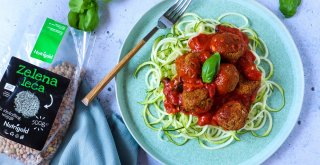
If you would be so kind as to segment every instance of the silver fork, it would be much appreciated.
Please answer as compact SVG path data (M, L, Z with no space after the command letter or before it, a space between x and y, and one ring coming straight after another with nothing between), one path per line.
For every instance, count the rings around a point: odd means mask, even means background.
M159 18L157 26L152 29L131 51L106 75L82 100L82 101L87 107L91 102L102 90L113 78L123 67L140 49L159 29L163 29L170 28L179 20L186 10L190 4L192 0L177 0L163 15Z
M173 6L172 6L159 18L157 26L153 28L149 34L142 40L147 41L160 29L163 29L170 28L175 24L184 13L190 4L192 0L177 0Z

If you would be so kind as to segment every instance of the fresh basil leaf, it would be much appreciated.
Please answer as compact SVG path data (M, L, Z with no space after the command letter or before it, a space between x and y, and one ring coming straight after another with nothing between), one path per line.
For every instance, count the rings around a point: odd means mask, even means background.
M75 12L70 11L68 15L68 20L69 24L71 27L78 28L79 20L79 14Z
M84 0L70 0L69 3L69 7L70 11L78 13L81 11L81 8Z
M99 18L96 6L95 8L91 8L87 10L86 11L85 13L81 14L79 14L79 24L78 29L86 31L92 31L98 26L99 22Z
M70 25L71 26L77 29L85 31L92 31L97 27L99 23L98 6L96 0L71 0L69 1L69 5L70 11L68 17L68 21Z
M298 7L301 3L301 0L279 0L280 6L280 10L285 17L288 18L294 16L296 12Z
M215 53L215 54L208 58L205 62L202 67L202 81L206 83L211 83L218 72L219 71L221 58L219 53Z
M99 18L98 11L97 12L96 8L92 8L88 10L87 14L85 20L86 18L86 30L88 31L92 31L98 26L99 22Z
M81 14L79 14L79 24L77 29L81 30L86 31L85 28L85 13Z
M87 1L84 1L81 7L80 13L82 13L87 12L85 11L91 8L95 8L97 5L95 1L91 1L85 0Z

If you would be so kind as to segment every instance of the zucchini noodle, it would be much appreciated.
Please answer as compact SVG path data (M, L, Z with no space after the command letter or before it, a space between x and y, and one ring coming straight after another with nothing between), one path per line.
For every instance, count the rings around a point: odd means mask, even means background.
M273 125L271 112L279 112L285 105L284 89L276 83L270 80L274 72L273 63L268 59L269 51L264 41L258 37L257 33L249 27L249 21L246 16L238 13L226 13L220 16L216 19L204 19L193 13L186 13L179 22L175 24L169 33L158 37L153 44L150 61L141 64L134 73L135 77L142 68L148 67L145 77L145 81L147 86L147 92L145 100L139 103L144 106L143 111L143 118L146 125L154 131L158 131L158 135L161 140L169 141L179 146L183 145L192 139L197 139L200 146L206 149L217 149L225 147L235 141L240 141L240 135L249 132L254 136L259 137L267 137L270 133ZM183 113L172 114L168 114L163 106L163 102L165 98L163 91L164 86L160 80L165 77L172 79L177 73L174 62L176 58L191 50L188 46L189 39L196 36L201 33L208 34L215 33L215 27L220 24L231 27L235 27L239 29L247 35L249 39L249 47L255 56L257 68L262 72L261 84L257 94L256 99L252 105L244 127L237 131L227 131L218 126L207 125L205 126L199 126L197 117L191 115L187 115ZM267 101L273 94L276 89L281 94L282 102L278 108L271 107ZM239 26L221 21L227 17L235 17L243 20L243 25Z

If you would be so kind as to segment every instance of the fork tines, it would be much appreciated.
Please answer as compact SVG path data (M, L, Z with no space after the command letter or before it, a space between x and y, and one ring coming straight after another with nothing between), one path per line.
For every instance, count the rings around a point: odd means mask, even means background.
M183 14L186 10L190 4L192 0L177 0L179 1L175 1L177 2L165 12L164 16L168 19L173 23L177 22L177 21Z

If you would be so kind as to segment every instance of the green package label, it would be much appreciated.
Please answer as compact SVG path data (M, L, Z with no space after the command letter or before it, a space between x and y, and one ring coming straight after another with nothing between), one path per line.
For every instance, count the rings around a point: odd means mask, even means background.
M31 56L32 57L48 63L52 63L58 48L60 44L67 29L67 26L63 24L48 18L47 18L45 22L39 35L35 45L32 51Z

